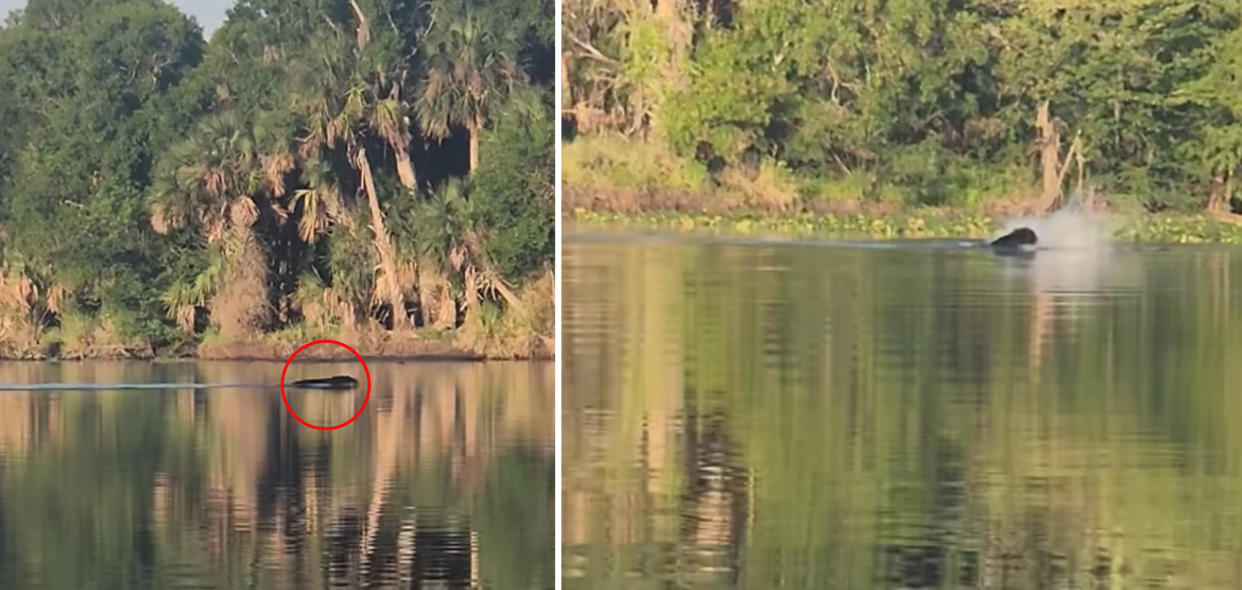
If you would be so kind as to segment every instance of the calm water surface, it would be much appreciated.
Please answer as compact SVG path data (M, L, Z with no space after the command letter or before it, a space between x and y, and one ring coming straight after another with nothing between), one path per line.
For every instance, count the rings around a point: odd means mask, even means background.
M1048 251L1024 261L939 243L871 244L733 243L576 237L565 244L564 577L566 588L1011 588L1015 589L1242 588L1242 250L1221 248L1124 249L1107 255Z
M552 588L554 545L553 489L554 421L553 369L550 363L369 363L373 390L364 413L348 427L325 433L298 424L284 407L278 386L237 389L176 388L133 390L0 392L0 588L506 588ZM283 363L5 363L0 364L0 383L279 383ZM289 404L304 420L317 425L339 424L354 415L364 398L365 388L356 392L290 392ZM348 373L363 377L357 363L306 363L290 368L290 379Z

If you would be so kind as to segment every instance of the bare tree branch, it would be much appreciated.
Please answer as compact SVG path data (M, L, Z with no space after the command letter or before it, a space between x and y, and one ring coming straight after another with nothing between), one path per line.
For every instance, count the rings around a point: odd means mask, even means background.
M577 45L586 52L585 56L615 66L620 66L621 62L606 55L589 43L582 40L571 33L566 33L572 42Z

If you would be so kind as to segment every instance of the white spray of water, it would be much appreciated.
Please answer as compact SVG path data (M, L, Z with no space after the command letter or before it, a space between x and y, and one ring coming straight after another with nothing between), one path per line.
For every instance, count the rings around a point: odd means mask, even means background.
M1019 271L1029 279L1036 290L1046 292L1095 292L1105 289L1130 286L1136 277L1121 267L1111 239L1114 222L1106 216L1090 212L1081 207L1079 199L1072 199L1067 205L1046 216L1016 218L1008 221L1000 235L1006 234L1020 227L1027 227L1036 232L1038 253Z
M1020 227L1028 227L1038 235L1038 249L1067 250L1105 250L1111 248L1112 223L1106 216L1090 212L1082 208L1079 199L1072 199L1067 205L1046 216L1017 218L1008 221L1000 235L1006 234Z

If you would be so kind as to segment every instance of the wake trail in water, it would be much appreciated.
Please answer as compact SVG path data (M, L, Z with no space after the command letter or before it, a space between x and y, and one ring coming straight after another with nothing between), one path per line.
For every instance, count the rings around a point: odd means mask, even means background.
M0 391L71 391L127 390L193 389L258 389L279 387L279 385L254 383L223 383L219 384L207 383L122 383L108 384L86 383L44 383L22 384L0 384Z

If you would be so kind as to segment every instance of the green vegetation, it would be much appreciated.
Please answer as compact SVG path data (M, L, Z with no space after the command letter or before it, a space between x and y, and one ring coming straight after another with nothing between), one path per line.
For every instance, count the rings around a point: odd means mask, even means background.
M552 330L551 261L553 254L552 8L550 2L445 0L419 4L394 0L239 0L208 44L193 20L159 0L32 0L0 30L0 357L103 356L192 352L205 343L218 347L282 342L290 334L340 335L359 341L416 345L428 339L498 355L539 354Z
M1204 213L1227 224L1240 222L1242 191L1234 180L1242 166L1242 8L1233 0L941 0L878 3L865 0L799 0L635 3L624 0L566 0L563 108L567 125L564 165L568 209L632 212L656 210L874 212L940 207L984 215L1047 211L1080 194L1086 202L1130 215Z
M719 213L681 213L664 211L618 212L580 209L572 211L574 226L599 230L669 230L719 236L756 236L769 235L828 238L903 239L944 239L963 238L980 239L993 236L1002 229L1002 220L966 210L938 208L918 208L885 214L792 212L739 211ZM1242 244L1242 225L1202 215L1162 215L1124 218L1111 231L1115 239L1128 242L1211 243Z

